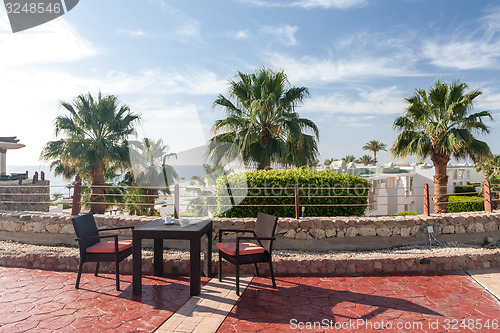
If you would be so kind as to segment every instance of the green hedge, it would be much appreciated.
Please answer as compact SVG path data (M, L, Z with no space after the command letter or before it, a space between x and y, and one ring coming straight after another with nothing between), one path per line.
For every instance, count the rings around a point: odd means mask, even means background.
M455 194L459 195L468 195L466 194L472 195L476 193L477 192L475 186L471 185L460 185L455 187Z
M398 212L394 214L393 215L393 216L408 215L420 215L420 213L407 211L401 211L403 212Z
M484 198L479 197L475 196L450 196L449 198L448 209L450 213L464 212L477 211L484 211ZM463 202L465 201L475 201L473 202Z
M299 203L300 209L307 204L317 205L322 204L354 204L358 206L306 206L304 216L361 216L366 211L369 182L365 179L347 174L340 174L330 170L320 171L308 169L295 169L291 170L281 170L257 171L220 177L217 181L217 205L216 215L220 217L256 217L259 211L281 217L295 217L294 198L294 184L298 184L299 190ZM227 211L222 210L233 202L231 198L225 196L228 192L235 198L246 196L239 206L233 207ZM330 197L320 198L312 196L345 196L336 198ZM259 205L292 205L290 206L276 206L268 207ZM243 205L257 205L245 207ZM244 188L248 187L248 193ZM336 188L331 190L324 188Z

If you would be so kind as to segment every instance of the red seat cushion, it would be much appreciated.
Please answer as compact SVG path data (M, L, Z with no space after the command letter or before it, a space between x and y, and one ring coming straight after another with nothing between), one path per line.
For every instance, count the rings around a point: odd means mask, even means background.
M253 243L239 243L239 255L248 255L253 254L264 253L265 249L264 248ZM217 243L216 246L219 250L227 254L234 256L236 255L236 243Z
M115 242L113 241L103 241L105 242L100 242L91 246L86 249L86 252L91 253L114 253L115 251ZM124 240L122 241L118 241L118 251L121 252L131 247L132 247L132 240Z

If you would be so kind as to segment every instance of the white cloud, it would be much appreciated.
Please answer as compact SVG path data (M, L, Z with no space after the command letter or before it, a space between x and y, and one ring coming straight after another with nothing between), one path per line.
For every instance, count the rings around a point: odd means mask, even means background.
M422 74L415 71L412 67L413 63L410 61L406 62L389 55L377 57L372 57L369 55L360 55L356 57L341 58L335 59L330 58L320 59L314 57L308 56L297 58L277 53L265 55L264 57L272 67L279 68L283 68L287 74L291 82L299 82L302 84L315 85L370 77L398 77L421 76Z
M145 32L144 31L140 29L136 30L129 30L121 29L117 29L116 32L120 34L124 34L129 36L132 37L136 37L145 36Z
M241 40L250 38L251 35L248 29L245 30L231 31L227 33L227 36L234 39Z
M303 0L297 1L292 3L293 6L308 8L313 8L317 7L322 8L335 8L344 9L352 7L357 7L362 6L366 4L366 0Z
M182 42L188 42L193 40L202 41L201 28L201 22L174 7L163 0L148 0L151 4L161 9L165 13L169 16L169 23L173 24L173 29L178 39Z
M498 66L498 60L500 52L500 41L492 43L484 40L473 40L469 41L455 41L447 43L443 43L438 41L433 41L425 43L423 47L423 55L428 58L433 65L446 68L453 68L461 70L477 69L482 68L490 68Z
M327 9L330 8L345 9L353 7L359 7L363 6L367 3L366 0L301 0L295 1L283 0L279 1L251 0L244 0L243 2L249 3L257 6L264 7L286 7L313 8L323 8Z
M367 87L369 88L359 88L354 91L344 91L326 95L314 96L304 102L300 112L319 112L327 114L338 114L336 113L351 114L380 115L395 114L401 113L405 107L405 103L402 97L404 95L396 86L391 87L377 88Z
M336 119L341 126L346 127L369 127L374 125L373 120L377 117L373 116L355 116L357 117L349 116L340 116L336 118Z
M183 99L182 95L186 96L215 95L226 89L226 79L221 79L213 72L200 68L190 68L185 70L169 69L152 69L133 74L122 72L108 72L104 73L94 72L85 76L79 76L63 71L30 66L21 68L13 68L3 71L0 81L2 120L0 124L0 133L6 136L16 134L27 147L22 150L23 154L14 157L18 160L9 164L36 164L41 150L45 142L53 139L53 121L57 115L60 100L71 102L78 94L89 92L96 94L99 90L104 94L113 94L118 96L122 102L130 105L133 111L143 114L144 120L143 124L146 134L156 138L162 137L172 143L175 139L164 132L176 133L183 132L182 143L172 148L178 150L187 149L204 143L204 134L193 125L198 123L192 117L194 105L179 104L174 101Z
M422 53L433 65L445 68L450 68L462 70L495 68L498 67L500 58L500 26L499 22L500 16L500 9L496 8L487 15L482 17L479 21L479 27L471 30L469 26L460 27L452 33L437 37L424 43L422 49Z
M266 26L260 29L260 32L266 34L271 35L279 41L285 45L290 46L296 45L297 41L295 37L295 33L300 29L296 26L292 26L285 24L286 25L272 26Z
M175 33L179 36L183 38L187 38L201 40L201 24L199 21L195 20L189 20L189 21L181 24L175 29Z
M482 89L483 95L477 98L474 102L474 107L475 111L483 110L496 111L500 110L500 93L497 88L489 87ZM500 118L496 119L500 121Z
M23 32L15 33L0 33L0 69L4 69L23 65L47 63L54 63L69 62L93 56L99 54L100 50L90 42L81 37L72 25L60 17L59 19L55 20ZM0 31L10 31L10 27L6 15L0 15Z

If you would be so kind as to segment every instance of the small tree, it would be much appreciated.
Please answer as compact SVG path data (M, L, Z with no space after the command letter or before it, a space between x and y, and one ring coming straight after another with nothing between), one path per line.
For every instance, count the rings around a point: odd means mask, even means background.
M356 160L355 156L353 155L348 155L344 157L343 156L342 161L343 161L347 163L355 162Z
M373 161L374 162L370 164L375 164L378 162L377 159L377 152L383 150L381 151L386 151L386 149L387 145L377 140L370 140L364 147L363 145L363 150L365 150L372 151L374 155Z
M406 99L408 106L403 116L399 117L394 121L393 128L399 132L391 150L395 157L404 157L415 154L419 157L430 157L435 167L434 184L435 190L433 199L435 213L444 213L448 211L447 184L448 186L447 165L453 155L456 159L470 157L476 161L491 154L489 146L484 142L476 139L473 134L480 133L489 133L489 129L483 121L483 117L492 119L490 112L486 111L471 113L473 106L473 100L483 93L477 89L467 92L467 84L456 81L450 84L437 80L434 86L428 91L417 89L412 97Z
M375 160L370 156L368 155L362 155L357 161L357 163L361 163L366 166L368 165L375 164Z

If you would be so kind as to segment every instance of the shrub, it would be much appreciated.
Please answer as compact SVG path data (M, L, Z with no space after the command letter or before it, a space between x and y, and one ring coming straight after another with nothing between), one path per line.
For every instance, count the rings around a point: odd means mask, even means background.
M455 194L460 195L470 195L477 194L477 192L475 186L471 185L460 185L455 187Z
M181 212L179 215L179 217L197 217L200 215L196 212L192 212L186 211L185 212Z
M484 199L480 197L474 196L450 196L449 198L448 209L450 213L464 212L477 211L484 211Z
M302 169L257 171L220 177L217 181L217 207L216 214L220 217L256 217L259 211L281 217L295 217L294 196L294 184L298 184L299 190L299 204L301 209L306 205L313 205L305 207L305 216L349 216L353 215L362 216L367 206L367 196L370 183L365 179L347 174L340 174L329 170L321 171ZM227 211L223 208L229 206L239 197L244 197L240 204ZM333 204L341 206L320 206ZM280 205L278 206L264 206L266 205Z
M398 212L394 214L393 215L393 216L406 215L420 215L420 213L407 211L401 211L403 212Z

